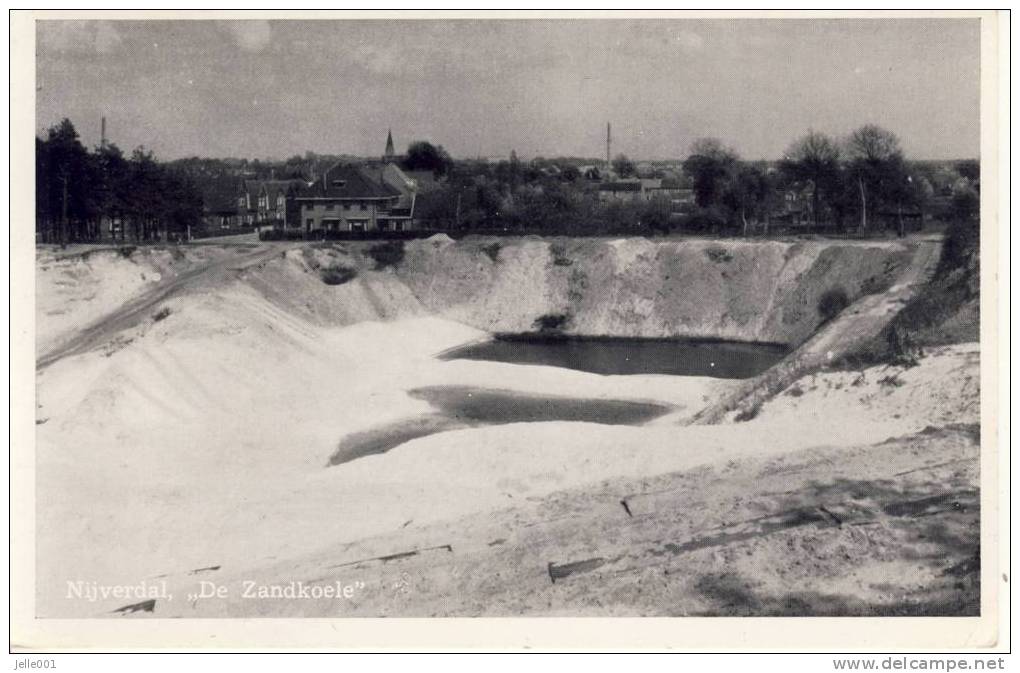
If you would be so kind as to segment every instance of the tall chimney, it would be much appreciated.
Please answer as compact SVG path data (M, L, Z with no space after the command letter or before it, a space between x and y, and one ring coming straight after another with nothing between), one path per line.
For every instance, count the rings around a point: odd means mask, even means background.
M105 116L101 116L101 141L100 145L101 149L105 149L107 141L106 138L106 120Z
M606 151L606 162L607 170L611 165L611 124L607 121Z

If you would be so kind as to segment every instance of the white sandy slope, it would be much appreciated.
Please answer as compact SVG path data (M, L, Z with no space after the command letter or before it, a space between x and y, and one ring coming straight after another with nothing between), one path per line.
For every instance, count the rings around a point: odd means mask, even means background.
M170 302L171 316L135 329L130 343L109 354L99 351L56 362L38 376L37 497L39 615L55 616L94 615L119 607L126 601L87 602L66 599L68 580L123 584L164 575L179 577L193 569L216 565L236 570L305 555L336 543L499 508L562 489L613 478L650 476L751 455L776 454L810 447L872 443L948 421L964 422L976 413L976 400L959 370L976 373L976 346L944 349L901 375L901 387L877 382L887 373L869 369L862 384L850 387L844 380L857 374L828 374L801 385L810 389L801 397L781 396L750 423L680 428L664 419L639 427L557 422L505 425L452 431L413 440L386 453L327 468L326 463L341 436L434 411L425 402L408 397L407 390L426 385L472 385L546 394L661 401L685 409L696 408L729 384L713 380L659 376L604 376L553 368L473 361L439 361L434 354L485 334L449 320L423 317L331 327L282 309L250 286L239 282L209 294L185 296ZM935 409L927 403L936 387L943 403Z
M557 484L535 474L563 471L572 458L553 447L531 458L523 455L521 469L504 471L492 461L488 445L478 456L473 434L450 433L448 439L462 454L445 458L399 452L330 468L325 466L341 436L433 411L426 402L409 397L405 391L425 385L478 385L557 395L660 400L682 407L700 403L712 383L660 376L606 377L566 370L470 361L440 362L433 354L485 335L477 330L435 318L359 323L343 328L322 327L283 311L240 282L220 292L168 300L171 316L124 335L125 346L58 361L38 375L38 517L41 612L92 614L97 607L65 602L66 580L122 582L209 565L245 563L315 549L325 543L391 529L413 518L426 521L477 510L526 493L542 492ZM469 484L467 492L450 492L455 482L424 476L436 468ZM492 482L504 478L516 484L496 493ZM598 433L608 428L579 426L578 433Z
M207 246L182 248L177 246L152 247L130 253L131 248L125 248L125 254L114 248L94 246L67 251L51 246L37 248L36 271L36 339L37 353L43 353L78 330L108 315L132 299L178 273L214 258L236 254L236 249Z
M85 255L72 255L64 256L43 250L39 253L36 287L37 304L36 317L37 347L41 353L62 337L101 316L161 280L162 274L148 266L141 266L111 250Z

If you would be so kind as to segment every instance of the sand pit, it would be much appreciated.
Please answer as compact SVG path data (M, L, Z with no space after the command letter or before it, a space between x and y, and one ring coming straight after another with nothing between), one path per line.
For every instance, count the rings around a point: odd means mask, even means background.
M429 297L402 280L403 271L379 271L361 262L356 249L280 247L257 251L247 267L221 267L215 281L189 283L167 300L168 315L134 321L96 347L58 359L38 373L38 614L48 616L100 616L123 606L114 599L94 602L67 598L67 581L127 584L158 577L183 587L197 568L244 574L380 536L405 535L466 517L490 517L526 502L554 502L557 493L713 466L724 467L819 447L869 446L946 423L972 423L976 413L976 346L950 347L927 355L915 369L818 374L797 383L802 393L779 396L751 422L682 428L675 423L733 388L723 379L653 375L608 376L562 368L477 360L440 360L437 354L488 337L487 332L455 320L459 308L432 315ZM357 270L357 276L338 286L323 283L317 269L339 260ZM501 265L543 242L525 242L498 255ZM832 418L842 418L840 434L832 433ZM354 448L335 459L346 440ZM442 242L441 251L462 244ZM53 322L55 335L67 330Z

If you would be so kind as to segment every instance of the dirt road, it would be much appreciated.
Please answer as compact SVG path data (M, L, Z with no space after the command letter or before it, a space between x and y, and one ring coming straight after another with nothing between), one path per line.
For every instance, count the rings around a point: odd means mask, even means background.
M259 246L249 250L245 248L237 248L237 254L212 261L182 272L174 277L161 282L123 305L116 310L93 321L45 353L37 357L36 371L40 372L60 359L86 352L108 341L111 337L148 319L158 310L161 303L180 292L204 286L213 287L231 275L236 274L251 266L264 262L279 252L275 246Z

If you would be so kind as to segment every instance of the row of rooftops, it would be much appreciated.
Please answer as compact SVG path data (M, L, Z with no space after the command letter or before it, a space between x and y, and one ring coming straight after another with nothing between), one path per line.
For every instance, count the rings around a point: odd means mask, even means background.
M635 192L658 191L688 191L682 185L680 180L673 178L664 178L660 179L640 179L609 181L598 184L598 190L604 192Z
M392 162L360 165L339 163L324 171L316 180L289 179L283 180L244 179L232 177L208 180L202 187L206 211L211 212L237 212L241 196L248 195L249 208L255 211L259 195L266 194L270 208L275 208L279 197L291 198L299 202L316 200L365 201L374 200L391 201L391 208L411 210L414 194L433 187L435 180L430 171L404 171Z

